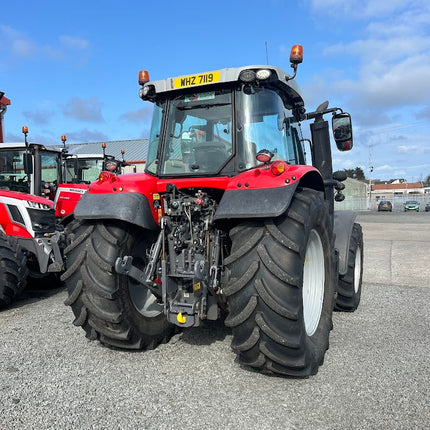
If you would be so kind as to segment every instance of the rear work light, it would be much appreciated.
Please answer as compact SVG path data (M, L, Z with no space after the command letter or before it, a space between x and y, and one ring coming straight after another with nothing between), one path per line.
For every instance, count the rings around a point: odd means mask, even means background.
M240 72L239 79L241 81L247 83L254 82L256 78L256 73L252 70L243 70Z
M271 71L267 69L261 69L256 72L256 78L259 80L265 80L269 78L271 74Z
M270 162L274 155L272 152L266 149L262 149L256 154L256 158L259 162L267 164Z
M263 80L267 80L271 75L272 72L268 69L263 69L257 70L245 69L247 70L242 70L239 75L239 80L242 82L247 83L251 83L257 81Z

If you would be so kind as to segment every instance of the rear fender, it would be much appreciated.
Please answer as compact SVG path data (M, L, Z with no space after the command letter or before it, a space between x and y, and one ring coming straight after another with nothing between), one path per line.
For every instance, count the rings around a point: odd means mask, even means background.
M318 172L311 168L300 177L296 176L294 182L289 182L285 181L277 186L264 188L253 188L227 189L224 194L220 202L214 218L216 221L236 219L263 218L277 217L284 213L290 205L291 201L298 186L310 188L324 192L324 185L321 177ZM309 166L302 166L304 169Z
M148 199L142 194L136 193L97 194L85 193L76 205L74 213L74 217L79 220L88 220L111 219L121 220L146 229L155 230L160 229L154 219Z
M276 217L285 212L288 208L295 191L299 183L297 182L288 186L274 188L226 190L220 202L214 217L215 221L234 219Z
M335 211L334 216L335 247L339 253L339 274L344 276L347 272L348 266L348 258L350 242L352 231L356 216L356 213L351 211Z

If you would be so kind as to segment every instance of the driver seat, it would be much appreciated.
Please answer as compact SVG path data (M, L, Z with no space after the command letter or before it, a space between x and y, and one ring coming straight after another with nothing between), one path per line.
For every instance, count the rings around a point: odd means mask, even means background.
M194 147L195 163L199 166L199 170L203 171L214 172L218 171L228 158L228 154L226 150L224 145L220 143L206 143L202 144L199 144Z

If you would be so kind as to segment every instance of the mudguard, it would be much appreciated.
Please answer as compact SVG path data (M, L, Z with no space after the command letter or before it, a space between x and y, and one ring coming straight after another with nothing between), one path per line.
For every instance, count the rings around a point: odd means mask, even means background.
M153 217L149 203L147 199L144 195L137 193L98 194L85 193L76 205L74 213L74 217L81 220L86 219L116 219L130 223L146 229L155 230L159 229Z
M348 257L350 242L352 231L356 216L356 213L352 211L335 211L334 216L335 247L339 253L339 275L345 275L347 271L348 267Z
M252 189L242 189L228 190L224 193L214 217L214 221L226 220L230 219L243 218L276 217L285 212L290 205L291 200L299 183L299 181L288 186L284 186L272 188Z

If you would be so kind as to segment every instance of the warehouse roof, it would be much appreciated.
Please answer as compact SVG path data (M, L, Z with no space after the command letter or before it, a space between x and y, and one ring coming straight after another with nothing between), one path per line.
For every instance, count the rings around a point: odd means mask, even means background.
M121 149L125 150L124 158L126 161L135 162L142 162L146 160L148 145L148 139L136 139L133 140L106 141L106 154L111 155L118 159L121 159ZM65 144L71 154L102 154L102 141L98 142L71 144Z

